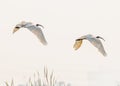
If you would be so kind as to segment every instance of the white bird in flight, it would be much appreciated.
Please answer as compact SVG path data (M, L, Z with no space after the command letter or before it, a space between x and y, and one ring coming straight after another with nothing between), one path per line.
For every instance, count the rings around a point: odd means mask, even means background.
M82 36L79 38L75 40L75 43L73 47L75 50L79 49L81 45L83 40L85 39L89 41L90 43L94 45L103 56L107 56L107 55L101 41L100 42L99 38L105 41L102 37L98 36L94 37L93 35L89 34L88 35Z
M42 27L43 29L44 27L42 25L38 24L34 25L30 22L28 22L22 21L22 22L16 25L13 31L13 33L14 33L20 29L21 28L26 28L32 32L34 34L35 34L40 41L43 45L47 45L47 42L41 29L41 28ZM40 28L39 26L40 26L41 26Z

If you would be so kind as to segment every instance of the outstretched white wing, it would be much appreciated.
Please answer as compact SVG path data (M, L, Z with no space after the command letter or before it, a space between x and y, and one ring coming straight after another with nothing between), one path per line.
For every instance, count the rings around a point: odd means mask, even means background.
M28 29L34 34L35 34L42 44L47 45L47 42L41 29L42 28L40 28L37 26L32 25L26 28Z
M99 39L95 38L87 38L87 40L91 42L99 51L99 52L105 56L107 55L105 51L101 41Z

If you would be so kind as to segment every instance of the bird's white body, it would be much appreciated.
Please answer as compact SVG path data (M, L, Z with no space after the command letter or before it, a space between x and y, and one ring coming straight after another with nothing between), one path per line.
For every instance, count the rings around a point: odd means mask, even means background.
M75 50L76 50L81 46L82 42L82 40L86 39L87 40L94 46L99 50L99 52L105 56L107 55L105 51L101 41L96 37L90 34L87 35L83 36L82 36L76 40L75 44L74 45Z
M23 27L28 29L29 30L34 34L35 34L42 44L46 45L47 43L47 42L40 27L37 26L32 24L31 22L26 22L24 21L16 25L14 31L13 29L13 33L14 33L19 29Z

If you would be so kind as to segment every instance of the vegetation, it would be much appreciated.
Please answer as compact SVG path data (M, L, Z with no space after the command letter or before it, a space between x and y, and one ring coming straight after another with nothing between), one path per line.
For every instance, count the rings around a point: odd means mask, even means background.
M69 84L65 85L65 82L59 81L59 82L55 79L54 74L53 72L49 73L47 68L44 68L44 75L43 80L40 76L40 73L39 72L35 73L33 78L29 78L28 82L24 85L17 85L20 86L72 86ZM12 81L10 83L6 82L5 83L6 86L15 86L13 78Z

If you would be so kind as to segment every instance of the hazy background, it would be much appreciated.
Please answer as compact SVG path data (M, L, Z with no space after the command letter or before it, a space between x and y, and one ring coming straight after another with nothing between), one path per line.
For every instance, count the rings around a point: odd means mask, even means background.
M120 26L120 0L1 0L0 3L0 61L0 83L7 81L9 82L13 77L16 83L23 83L27 80L29 76L33 76L34 72L39 71L43 73L44 66L47 66L50 71L54 70L57 80L62 80L68 83L71 83L72 86L117 86L117 84L120 84L120 44L120 30L119 32ZM73 46L75 39L81 36L87 34L100 35L106 40L103 44L108 55L107 57L103 57L97 50L96 48L91 45L88 41L84 41L82 47L78 51L74 51ZM17 32L13 36L12 31L15 25L23 20L41 24L46 28L42 30L48 42L48 46L43 46L35 36L30 32L27 29L23 28Z

